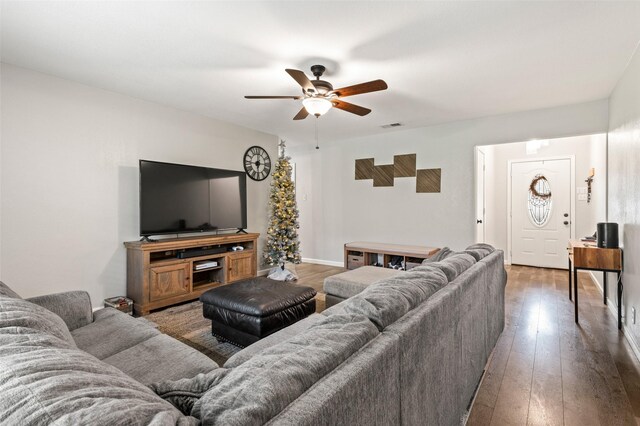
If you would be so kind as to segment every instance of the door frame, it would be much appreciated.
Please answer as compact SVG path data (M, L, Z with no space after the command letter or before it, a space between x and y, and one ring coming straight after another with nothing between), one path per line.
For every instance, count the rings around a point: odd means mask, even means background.
M479 201L480 201L478 183L479 178L482 174L482 197L483 205L482 224L483 234L481 239L478 230L478 225L476 222L475 233L475 243L481 242L486 243L486 155L481 146L475 146L475 169L476 173L475 178L475 215L474 220L478 220L477 214ZM479 161L481 155L482 157L483 170L479 170Z
M543 157L535 158L515 159L507 161L507 207L508 211L507 218L507 246L508 252L505 257L505 263L511 264L512 258L512 163L518 163L559 160L570 160L570 206L571 210L569 218L570 220L570 238L575 238L576 195L575 164L575 155L561 155L563 156Z

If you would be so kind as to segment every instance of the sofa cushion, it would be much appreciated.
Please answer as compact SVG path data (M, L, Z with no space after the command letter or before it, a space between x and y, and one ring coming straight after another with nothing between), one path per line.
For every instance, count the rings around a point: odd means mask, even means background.
M21 298L20 296L5 284L1 281L0 282L0 296L2 296L19 299Z
M422 265L412 269L412 271L416 270L421 271L423 268L432 267L440 269L446 276L449 282L453 281L459 275L474 264L476 262L475 258L468 254L464 253L456 253L439 262L434 262L427 265Z
M474 257L466 253L457 253L448 257L440 263L452 266L456 272L456 277L468 269L476 263L476 261ZM450 280L451 282L455 277Z
M328 316L338 314L345 314L349 313L345 310L344 306L349 299L343 299L343 300L324 310L320 313L320 314L324 316Z
M478 261L482 259L494 251L496 249L490 245L482 243L478 243L476 244L470 245L467 249L462 252L472 256Z
M170 403L185 415L190 415L194 404L198 400L209 390L216 385L228 374L229 370L225 368L219 368L210 372L199 374L192 378L188 378L177 380L166 380L161 382L149 384L149 388L159 396Z
M308 317L293 324L252 344L229 358L224 365L225 368L237 367L265 349L280 343L288 339L297 335L306 330L311 326L319 322L325 316L315 313Z
M69 343L42 331L32 329L29 334L25 334L17 327L1 327L0 332L0 417L3 424L43 425L48 424L74 425L159 424L197 424L196 419L184 416L170 404L160 398L145 386L128 377L117 369L76 348Z
M427 299L434 293L447 284L447 278L443 272L435 267L422 266L398 276L380 281L369 287L359 294L340 304L346 312L363 315L370 319L377 327L381 331Z
M124 313L112 308L105 308L94 312L94 322L88 325L72 331L71 333L78 347L83 350L100 359L104 359L124 350L132 347L152 337L161 334L158 330L144 322L134 318Z
M63 320L52 312L42 307L22 299L4 296L0 296L0 328L15 327L20 334L27 333L31 333L35 330L49 334L66 342L75 347L75 342Z
M423 260L422 263L423 265L427 265L434 262L438 262L445 259L454 253L449 247L444 247L430 257Z
M290 339L263 351L239 366L228 370L226 376L214 387L195 403L191 414L207 425L253 425L264 424L280 412L319 380L337 367L353 354L378 335L378 331L366 317L355 315L335 315L323 319L310 327L304 332Z
M213 387L217 385L230 371L225 368L218 368L207 373L202 373L189 379L169 380L150 384L149 387L153 391L161 398L168 402L179 410L183 414L188 416L196 402Z
M341 297L346 299L359 293L372 284L378 281L404 273L404 271L397 270L372 266L364 266L362 267L325 278L323 286L325 293Z
M219 367L214 361L200 352L164 334L159 334L120 352L104 359L103 361L117 368L138 381L145 384L168 380L176 380L193 377L201 373L207 373Z

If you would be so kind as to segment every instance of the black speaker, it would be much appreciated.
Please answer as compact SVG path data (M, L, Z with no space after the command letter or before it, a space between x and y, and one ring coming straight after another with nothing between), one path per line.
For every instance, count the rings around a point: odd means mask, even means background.
M619 248L618 223L597 223L597 246L601 248Z

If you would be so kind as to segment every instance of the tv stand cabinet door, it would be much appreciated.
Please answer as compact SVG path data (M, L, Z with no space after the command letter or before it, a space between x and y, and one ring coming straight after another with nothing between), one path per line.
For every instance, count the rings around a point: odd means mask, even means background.
M150 301L155 301L185 294L190 293L190 263L152 267L150 269Z
M254 273L253 269L254 257L252 252L244 253L232 254L228 256L227 281L229 283L240 280L253 277Z

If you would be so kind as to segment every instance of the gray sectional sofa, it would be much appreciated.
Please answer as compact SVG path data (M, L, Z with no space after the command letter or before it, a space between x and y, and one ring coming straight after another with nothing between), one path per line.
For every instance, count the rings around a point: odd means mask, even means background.
M190 349L149 329L139 335L140 342L128 348L108 349L90 329L102 321L124 321L99 337L105 339L135 320L113 310L68 313L55 304L42 303L45 307L17 298L9 289L0 287L0 422L31 424L138 424L287 425L459 425L504 324L504 289L506 281L502 252L473 245L466 251L373 284L356 295L319 314L315 314L248 347L231 358L221 368L190 353ZM182 353L167 364L162 361L174 351Z
M111 308L106 308L93 312L87 292L77 291L24 299L0 281L0 424L41 425L54 423L65 424L155 424L197 423L196 419L187 419L169 403L158 397L147 385L159 381L189 378L218 369L218 365L205 355L162 333L145 321L137 319Z

